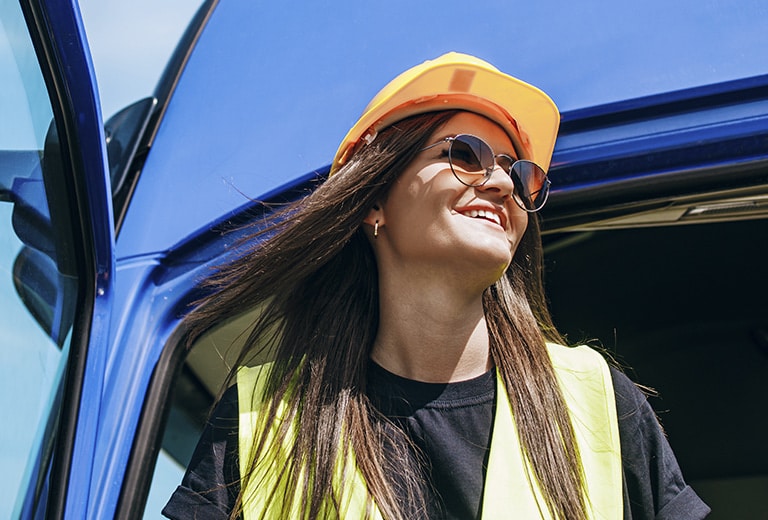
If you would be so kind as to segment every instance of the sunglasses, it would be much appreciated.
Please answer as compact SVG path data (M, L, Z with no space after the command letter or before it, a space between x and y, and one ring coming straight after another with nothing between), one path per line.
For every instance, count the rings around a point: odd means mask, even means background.
M489 144L479 137L468 134L460 134L453 137L447 137L438 142L425 147L421 151L427 150L448 142L448 157L450 168L457 180L466 186L475 187L482 186L487 183L497 165L509 175L514 185L514 198L517 205L527 212L537 212L542 208L547 200L551 183L543 169L534 162L527 160L517 160L505 154L494 155L493 151Z

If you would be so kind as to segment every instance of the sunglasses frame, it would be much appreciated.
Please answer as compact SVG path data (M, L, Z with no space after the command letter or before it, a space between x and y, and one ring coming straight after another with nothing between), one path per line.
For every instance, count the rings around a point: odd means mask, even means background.
M548 175L538 164L526 159L516 159L506 154L494 154L492 148L483 138L470 134L458 134L454 136L446 137L437 142L422 148L420 152L436 147L447 142L449 143L448 156L449 165L454 176L459 182L469 187L477 187L484 186L490 179L494 170L498 166L508 174L512 180L515 187L513 199L520 208L529 213L535 213L541 210L547 202L551 185ZM469 175L482 176L482 182L471 184L464 181L456 171L454 167L452 153L454 142L458 140L471 148L471 144L460 140L463 137L469 137L478 141L482 145L487 147L493 159L493 164L485 168L485 172L463 172ZM546 189L543 200L537 208L531 209L526 207L520 196L522 181L521 171L524 166L531 166L543 172L543 181L540 188L530 194L531 198ZM510 163L510 168L506 170L498 164L497 157L506 158Z

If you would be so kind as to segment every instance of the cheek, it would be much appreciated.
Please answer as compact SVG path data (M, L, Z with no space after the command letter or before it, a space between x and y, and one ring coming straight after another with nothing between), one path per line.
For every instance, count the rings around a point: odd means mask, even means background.
M515 206L509 209L510 220L509 227L509 232L519 240L525 232L527 228L529 220L529 214L515 205Z
M528 214L522 211L518 209L518 210L510 215L510 220L509 229L507 233L508 235L510 246L510 251L513 257L521 240L527 229L528 223Z
M408 179L399 179L389 194L385 206L385 215L388 225L395 225L409 227L415 226L421 228L433 224L440 214L442 209L448 206L447 195L434 180L424 172L419 172L419 175L415 175Z
M415 197L406 189L402 189L395 193L391 193L384 206L384 214L386 225L392 228L399 227L418 218L418 211L420 207Z

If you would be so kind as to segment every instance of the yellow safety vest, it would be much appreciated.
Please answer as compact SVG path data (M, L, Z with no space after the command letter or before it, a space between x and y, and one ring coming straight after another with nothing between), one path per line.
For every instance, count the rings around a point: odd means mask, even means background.
M617 520L623 518L622 469L617 416L612 381L607 363L600 354L586 346L570 347L548 344L549 353L571 418L585 473L588 511L590 520ZM511 408L503 382L497 379L496 408L483 498L482 519L487 520L513 517L519 519L551 519L535 480L526 469L527 463L522 454ZM259 431L259 409L267 365L239 369L237 379L239 402L239 440L240 471L243 476L248 469L255 432ZM341 460L336 469L336 481L341 483L342 475L347 484L341 492L341 519L364 519L368 508L372 519L381 520L382 516L368 495L364 480L354 461L354 453L349 453L346 464ZM260 518L268 501L268 495L275 487L278 472L285 467L286 460L280 446L272 446L269 464L258 464L244 492L244 520ZM281 501L273 500L264 518L280 518ZM302 518L297 499L293 499L290 518ZM286 444L291 442L296 428L290 428ZM277 429L279 420L271 426L272 433Z

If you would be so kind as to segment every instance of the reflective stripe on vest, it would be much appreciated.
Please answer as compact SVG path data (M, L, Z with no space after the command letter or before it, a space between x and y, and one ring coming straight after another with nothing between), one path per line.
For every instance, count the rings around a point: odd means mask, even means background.
M623 517L622 472L618 425L612 381L607 363L600 354L585 346L570 347L548 344L549 353L571 418L585 473L589 518L595 520L617 520ZM482 519L486 520L513 517L521 519L551 519L539 489L522 454L511 408L504 386L497 373L496 407L483 500ZM237 378L240 413L239 425L240 475L246 475L255 434L259 429L259 408L269 364L257 367L240 369ZM268 463L258 465L244 493L244 520L261 518L270 492L275 488L279 472L287 466L283 446L288 446L295 435L295 428L289 426L289 436L280 447L271 442ZM354 454L349 453L346 466L340 461L336 469L336 483L344 480L348 483L341 492L341 518L352 520L366 518L366 508L372 508L371 518L379 520L382 516L368 495L364 480L354 461ZM283 503L274 499L263 518L283 518L278 513ZM292 502L290 518L301 518L298 495ZM277 417L285 416L286 409L282 403ZM279 421L275 421L270 430L273 436Z

